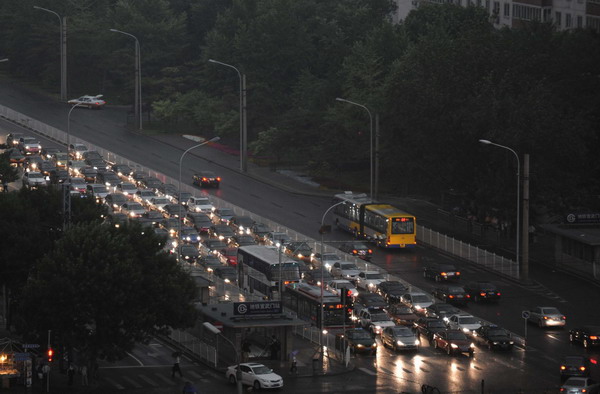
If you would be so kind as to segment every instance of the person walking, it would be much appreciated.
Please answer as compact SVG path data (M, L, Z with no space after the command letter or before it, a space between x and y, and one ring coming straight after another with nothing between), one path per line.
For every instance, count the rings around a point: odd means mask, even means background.
M68 386L72 386L73 384L74 377L75 373L75 369L73 365L71 364L70 363L67 371L68 381Z
M293 354L291 359L290 374L296 374L297 372L297 359L295 354Z
M83 386L87 386L89 385L88 376L88 370L86 365L83 365L81 369L82 383Z
M180 366L180 357L178 353L175 357L175 361L173 366L172 369L172 378L176 377L175 376L175 373L178 372L181 378L183 375Z
M251 350L249 341L247 339L243 341L242 346L242 362L248 362Z

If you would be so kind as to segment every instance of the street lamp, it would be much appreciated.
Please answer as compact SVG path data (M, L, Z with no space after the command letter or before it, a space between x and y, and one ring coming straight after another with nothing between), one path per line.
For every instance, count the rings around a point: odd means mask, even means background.
M246 153L247 137L246 103L246 78L245 74L240 73L239 69L232 65L212 59L207 60L212 63L217 64L234 69L237 73L240 81L239 93L240 97L239 111L240 115L240 172L247 172L247 157Z
M373 200L373 192L374 188L373 183L373 123L372 116L370 110L366 106L352 101L337 97L336 101L348 103L353 105L358 106L366 110L369 116L370 120L370 165L370 199Z
M126 32L115 29L109 29L109 31L123 34L132 38L135 40L135 97L134 102L135 124L136 129L142 130L142 106L141 83L141 59L140 46L139 41L136 36Z
M196 148L200 147L209 143L218 141L221 138L217 136L209 140L207 140L199 144L193 146L189 148L183 152L180 158L179 165L179 175L178 192L179 214L179 221L178 225L179 229L179 235L178 233L180 243L177 247L177 251L178 261L180 261L180 247L182 243L181 232L182 222L181 199L181 195L182 173L182 164L184 156L190 151Z
M486 145L492 145L501 148L505 149L513 153L517 161L517 202L516 225L516 258L517 266L520 267L520 234L519 230L520 218L520 160L518 154L512 149L506 146L494 143L488 140L480 139L479 142Z
M69 171L70 169L69 163L70 161L70 120L71 114L74 109L79 106L84 106L80 103L75 103L71 108L68 113L67 120L67 136L66 140L67 156L66 164L67 178L66 183L63 183L63 215L64 213L63 222L63 229L65 230L69 227L71 219L71 201L70 184L71 176Z
M66 39L66 18L61 17L57 12L44 8L37 6L33 6L34 9L42 10L53 14L57 16L59 20L60 28L60 47L61 69L61 100L66 102L67 98L67 67L66 54L67 50Z
M241 358L238 349L232 341L225 336L223 334L217 327L208 322L203 322L203 326L215 335L219 335L227 341L232 346L234 350L236 355L236 359L237 367L236 373L237 393L242 394L242 374L240 368L240 364Z

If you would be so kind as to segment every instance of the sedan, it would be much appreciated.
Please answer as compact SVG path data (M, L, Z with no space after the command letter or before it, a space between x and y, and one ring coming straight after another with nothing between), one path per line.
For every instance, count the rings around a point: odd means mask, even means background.
M458 286L438 286L432 290L432 295L446 303L456 305L465 305L470 299L470 295L466 293L462 287Z
M596 346L600 345L600 326L582 326L577 328L571 329L569 332L569 339L571 343L578 342L582 344L584 348L588 348L592 346Z
M197 197L193 196L188 199L187 204L190 211L195 212L200 212L210 214L215 208L207 197Z
M338 280L333 280L328 282L327 287L330 291L337 295L341 295L342 292L346 292L347 295L349 290L353 298L354 297L358 296L358 291L354 285L350 281L341 279L336 279Z
M387 302L391 304L395 303L399 303L402 295L405 294L408 289L402 282L396 281L384 281L379 284L377 289L377 293L381 295L385 298Z
M202 256L199 260L199 264L203 267L209 272L213 272L216 268L222 267L223 265L216 256L212 255L207 255L209 256Z
M459 309L449 304L443 303L435 303L426 308L425 315L427 317L431 317L441 319L447 318L453 315L461 313Z
M227 247L229 248L224 248L217 251L216 256L220 261L223 264L230 266L236 266L237 264L237 249L235 248Z
M122 182L124 183L117 184L116 187L116 191L120 192L130 199L134 198L135 194L137 193L138 189L136 185L130 182Z
M219 224L226 224L228 225L230 221L234 216L235 214L233 210L229 208L217 208L213 211L212 215L212 219L214 223Z
M182 218L186 216L187 211L187 207L185 205L177 204L167 204L163 206L163 210L165 214L169 215L171 217L177 218L182 217Z
M227 247L227 246L223 241L216 239L210 239L200 243L199 248L203 256L204 255L216 255L218 250L222 249Z
M251 232L252 234L255 238L257 242L264 242L266 235L272 231L269 227L262 223L255 223L251 228Z
M155 209L162 212L163 211L165 206L171 203L170 200L165 197L152 197L147 203L147 204L150 208Z
M412 327L417 320L418 320L418 316L408 307L401 305L393 305L385 309L397 325L408 326Z
M237 248L243 246L256 245L256 242L254 238L250 235L240 235L238 234L233 236L230 240L230 245L233 247Z
M358 288L364 290L372 292L376 292L378 284L386 280L383 274L377 271L364 271L359 273L359 274L355 281Z
M330 271L332 266L337 262L341 262L341 258L335 253L323 253L323 256L319 253L315 253L311 261L313 265L318 269L323 263L326 269Z
M290 242L285 245L284 252L285 254L303 261L306 263L310 263L314 255L312 248L305 242Z
M356 298L355 302L357 307L370 308L379 308L383 309L383 308L387 307L387 304L383 298L379 295L375 293L361 292Z
M461 330L466 333L469 334L475 331L481 327L481 321L475 317L471 315L467 314L457 314L449 317L447 321L447 325L450 329Z
M68 101L68 104L73 105L77 105L80 107L86 107L89 109L99 109L103 107L106 103L104 100L100 100L103 95L99 95L93 96L85 95L78 98L74 99Z
M200 255L199 251L197 250L199 249L194 246L189 244L184 244L179 246L177 250L171 251L174 253L178 252L182 259L190 263L194 263L195 262L199 259Z
M474 342L473 344L461 330L447 330L438 332L433 337L433 345L435 349L441 349L445 351L450 355L461 353L466 353L469 357L473 357L475 348Z
M210 219L206 214L198 212L188 212L185 218L184 217L184 222L189 225L194 227L197 231L204 234L207 233L212 225L212 221Z
M487 347L491 350L509 350L513 348L514 342L511 337L511 334L506 330L493 325L483 325L472 334L475 341Z
M141 189L143 190L138 190L136 191L134 196L134 200L142 204L149 204L152 198L158 197L154 191L147 189Z
M270 232L265 235L265 236L263 240L266 246L267 245L272 245L277 246L284 245L290 242L291 240L288 234L287 233L279 232Z
M496 285L490 282L484 281L479 281L475 282L470 282L464 286L465 291L468 293L475 302L488 301L498 302L501 297L501 293L498 289Z
M425 308L426 308L434 303L430 296L424 293L417 292L405 293L407 294L402 295L400 301L404 304L412 309L415 313L423 315L425 312Z
M121 206L120 211L130 216L131 217L141 217L146 211L144 207L140 204L136 202L129 201L122 205Z
M213 187L218 188L220 187L221 177L217 176L214 172L210 171L201 171L193 175L193 184L203 188L208 187Z
M216 238L226 243L228 243L235 234L232 229L228 226L223 224L218 224L210 227L209 231L209 235L214 238Z
M213 270L214 274L218 277L222 279L226 283L236 283L237 281L237 270L233 267L225 266L221 266L223 267L218 267Z
M438 282L442 281L451 280L455 280L460 279L460 271L458 271L454 265L450 264L435 264L428 266L424 267L423 276L427 278L433 279Z
M251 234L251 229L255 222L251 217L247 216L236 216L231 219L229 225L233 228L236 233L243 234L247 234L247 235Z
M200 236L196 230L192 227L187 227L182 228L181 233L180 240L185 243L195 244L199 243L201 239Z
M265 388L283 388L283 378L279 375L275 374L272 369L258 363L243 363L239 365L241 373L241 378L242 384L252 386L255 391ZM236 384L237 382L238 365L228 366L225 376L231 384Z
M415 324L415 329L418 334L426 337L430 342L433 341L434 334L439 333L437 332L445 331L447 328L443 321L436 318L420 318Z
M588 357L576 355L564 357L560 365L560 374L562 379L575 376L586 377L590 375L590 362Z
M372 253L372 249L368 247L365 243L353 241L354 242L345 242L340 245L340 250L342 251L358 257L364 260L369 261L371 258Z
M598 394L600 391L600 384L590 378L586 377L569 377L563 384L560 389L560 393L570 394L581 393Z
M384 328L381 334L381 341L384 347L390 346L392 348L396 351L401 350L418 350L420 343L418 336L414 331L406 327L398 326Z
M343 279L354 280L358 277L359 273L361 272L357 265L352 262L345 262L339 261L341 262L334 262L330 270L331 274L335 277L338 277Z
M561 327L565 326L566 322L566 318L557 308L553 307L536 307L529 311L529 317L527 320L532 323L537 324L540 328L545 327Z

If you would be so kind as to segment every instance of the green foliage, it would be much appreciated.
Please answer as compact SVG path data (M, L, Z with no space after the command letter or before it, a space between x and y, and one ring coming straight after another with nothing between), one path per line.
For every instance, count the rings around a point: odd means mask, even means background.
M5 183L10 183L15 181L19 178L18 171L15 167L11 165L9 160L11 155L7 152L3 152L5 153L0 154L0 182Z

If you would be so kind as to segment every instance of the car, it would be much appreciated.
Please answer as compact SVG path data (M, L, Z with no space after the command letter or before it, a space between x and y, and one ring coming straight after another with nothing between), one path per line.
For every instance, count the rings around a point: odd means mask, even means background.
M161 213L157 211L149 210L150 211L146 211L143 215L144 218L150 221L155 228L159 227L160 223L164 218L162 214ZM167 230L167 234L168 236L168 232Z
M214 206L207 197L200 197L190 196L187 201L188 209L193 212L200 212L208 214L212 213L215 207Z
M72 176L81 176L81 169L82 169L88 165L82 160L69 160L68 163L69 170Z
M194 227L199 233L206 234L209 230L212 225L212 221L210 219L206 214L198 212L188 212L184 220L185 223Z
M566 379L566 378L575 376L580 377L588 377L590 374L590 361L588 357L581 355L570 355L564 357L561 362L560 367L560 373L561 379Z
M418 351L420 344L420 340L413 330L407 327L399 326L390 326L383 329L381 333L381 342L384 347L390 347L396 351L402 350L405 351L409 350Z
M176 218L163 218L161 222L160 220L159 226L162 228L166 229L171 237L175 236L179 230L180 223L178 219Z
M48 177L51 184L60 184L65 183L69 178L69 174L67 170L62 169L51 170Z
M163 210L164 214L169 215L167 216L178 218L183 218L186 216L187 212L187 208L185 205L179 204L174 204L170 203L163 206Z
M514 345L514 341L511 337L511 333L504 329L494 325L483 325L473 332L473 339L478 343L487 347L491 350L511 350Z
M19 165L24 164L26 158L25 157L17 148L10 148L5 151L8 155L10 164L14 164Z
M562 385L560 389L560 393L570 394L581 393L592 394L596 394L600 393L600 383L599 383L588 377L569 377Z
M465 292L470 295L471 299L476 302L481 302L485 301L498 302L501 298L501 293L498 289L496 285L488 281L477 281L468 283L464 287Z
M539 306L534 308L529 311L529 316L527 320L528 322L536 324L541 328L544 327L564 327L566 323L566 318L557 308L553 307L541 307Z
M326 270L331 271L331 267L337 262L341 262L341 258L335 253L323 253L321 256L321 253L315 253L311 260L312 265L316 268L320 268L321 264L324 264Z
M436 303L427 307L425 311L425 317L431 317L441 319L447 318L453 315L461 313L459 309L452 305L444 303Z
M436 349L441 349L447 352L448 355L464 353L468 354L469 357L473 357L475 349L475 345L472 341L468 339L463 331L450 329L435 333L433 336L433 347Z
M215 224L224 224L228 225L230 220L235 216L235 212L232 209L228 208L216 208L212 213L211 219L212 219Z
M202 188L211 187L218 188L220 187L221 177L217 176L214 172L210 171L201 171L193 175L193 184L198 186Z
M276 232L272 231L272 232L267 233L264 238L264 241L265 245L273 245L275 246L284 245L290 242L292 240L291 239L287 233L280 232Z
M385 279L384 275L378 271L361 271L355 280L355 284L359 290L364 290L372 292L376 292L378 284L386 280Z
M36 155L26 156L23 165L25 169L25 171L38 171L41 164L44 160L43 157Z
M600 345L600 326L595 326L587 325L571 329L569 332L569 339L571 343L577 342L582 344L585 349L592 347Z
M249 235L245 235L235 234L230 240L229 245L236 248L243 246L256 245L256 242L253 236Z
M465 305L470 299L470 295L464 291L462 287L458 286L446 285L435 287L432 291L432 295L437 298L441 300L445 303L456 305Z
M377 343L369 332L361 328L346 329L345 335L348 345L351 351L356 354L361 353L369 353L375 355L377 351Z
M98 172L97 170L91 167L87 166L80 168L78 172L83 177L86 182L91 183L95 182L96 176Z
M202 256L198 261L199 264L203 267L209 272L213 272L216 268L223 266L223 265L217 257L213 255L209 255L205 256Z
M347 295L349 290L352 297L358 297L358 291L354 285L350 281L342 279L335 279L337 280L332 280L328 282L327 287L331 292L337 295L341 295L342 292L346 292Z
M6 146L9 147L14 147L18 146L19 140L20 138L24 136L24 134L20 133L8 133L6 137Z
M52 155L62 151L58 148L54 147L42 147L40 154L43 158L44 160L48 160L52 159Z
M247 235L251 234L251 229L255 222L251 217L247 216L233 216L230 221L229 224L236 233L241 234L247 234Z
M109 193L105 185L99 184L88 184L87 187L87 194L96 199L97 200L102 201Z
M128 165L122 164L114 164L111 166L111 170L115 172L119 177L128 178L133 172L133 171Z
M144 207L139 203L134 201L127 201L127 202L121 205L120 210L121 212L126 214L130 216L131 217L141 217L146 211Z
M115 190L116 185L122 183L122 179L116 174L114 172L108 171L106 172L102 172L97 174L96 179L96 183L103 184L104 184L109 188L113 190Z
M90 158L85 160L85 163L89 166L95 169L100 171L103 170L108 170L108 167L105 162L101 159L94 158Z
M130 182L124 182L117 184L115 189L116 191L121 193L127 197L129 199L133 199L138 190L137 186L134 184Z
M452 329L461 330L469 335L481 327L481 321L474 316L469 314L460 313L452 316L448 317L446 321L448 328Z
M162 183L164 184L159 185L157 189L158 194L166 198L170 201L174 201L175 196L178 194L178 190L176 186L172 184L166 184ZM181 205L185 205L187 204L183 204Z
M200 243L199 248L202 255L214 255L216 256L218 250L222 249L227 247L227 246L223 241L216 239L209 239Z
M382 329L386 327L391 327L395 326L395 323L383 309L379 309L363 308L356 313L356 319L359 324L365 329L375 336L381 334Z
M216 254L216 256L220 261L223 264L231 266L237 266L237 250L236 248L226 247L228 248L223 248L218 250Z
M81 157L85 160L90 159L95 159L104 160L103 156L97 151L93 150L86 150L88 151L84 151L81 153ZM108 166L107 169L111 169L111 166Z
M72 193L82 194L82 195L86 193L86 190L87 184L83 178L79 177L71 177L70 180L70 189Z
M180 240L185 243L196 244L200 244L198 243L202 240L199 234L196 229L192 227L186 226L181 228Z
M48 176L49 176L51 172L57 170L57 167L50 161L45 160L45 161L40 162L38 166L39 170L37 170L43 174L43 175ZM95 178L92 178L91 182L93 182Z
M398 281L384 281L379 283L377 287L377 293L381 295L388 303L392 304L399 303L402 295L406 293L408 289L402 282Z
M424 317L416 321L414 326L415 330L419 335L427 338L431 343L433 339L434 334L438 332L445 331L447 328L446 324L441 320L436 318L430 318Z
M425 293L417 292L409 292L401 296L400 301L404 304L409 307L417 314L424 314L426 308L434 303L431 297Z
M339 278L354 281L358 276L361 271L356 265L355 263L351 262L340 261L334 263L331 267L330 271L333 276Z
M236 268L228 266L222 266L214 269L213 271L216 276L224 280L225 283L236 283L237 281L237 272Z
M179 253L179 255L185 262L193 263L197 262L200 256L200 253L196 247L192 245L188 244L182 244L177 247L172 253Z
M415 322L418 320L418 316L413 312L411 308L403 305L391 305L390 307L386 308L386 310L392 319L397 325L408 326L413 327Z
M368 308L378 308L383 309L387 307L387 304L383 298L379 295L375 293L363 292L359 292L358 296L355 299L355 309Z
M256 363L240 363L239 367L241 374L241 380L242 384L250 386L256 391L266 388L281 388L284 386L283 379L280 375L274 373L272 369L262 364ZM236 384L237 382L238 365L233 365L228 367L225 375L227 380L232 384Z
M123 194L117 193L111 193L106 196L104 200L105 204L110 207L111 211L120 211L122 205L129 201L127 199Z
M272 231L268 226L263 223L255 223L251 228L251 234L253 235L257 242L264 242L266 235Z
M318 270L308 270L304 273L303 278L303 282L316 286L321 286L322 283L328 283L334 279L328 271L322 270Z
M42 147L38 140L33 137L21 137L19 141L19 147L24 155L36 155L40 154Z
M426 278L433 279L437 282L445 281L450 280L456 280L460 279L460 272L454 265L450 264L433 264L425 267L424 266L423 275Z
M295 242L290 242L285 244L283 250L285 254L292 257L303 261L306 263L311 263L312 259L314 255L312 248L305 242L297 241L293 241Z
M210 237L216 238L224 242L224 243L228 243L235 234L232 229L228 226L224 224L215 224L210 227L208 232Z
M79 107L86 107L89 109L100 109L107 103L100 98L104 95L89 96L91 95L85 95L78 98L69 100L67 103L74 106L76 105Z
M162 186L163 182L158 179L154 177L148 176L146 176L138 182L138 187L141 187L153 190L153 191L158 192L158 188Z
M22 183L23 187L30 188L35 188L41 186L45 186L49 183L41 172L33 171L29 172L24 172L22 178Z
M133 199L138 202L142 204L147 205L150 203L151 199L157 197L156 193L152 190L148 189L138 189L135 193Z
M169 199L165 197L160 197L156 196L158 197L153 197L148 201L147 201L146 205L151 208L157 210L161 212L163 212L165 206L171 203Z
M354 241L350 242L345 242L341 243L339 249L343 252L347 253L360 258L367 261L371 260L372 253L372 249L368 247L365 243L361 242Z
M66 168L66 167L70 160L68 154L64 152L56 152L54 153L53 153L50 159L54 164L56 167L61 168Z
M79 160L83 159L83 154L88 151L88 149L86 145L78 143L74 143L76 144L70 144L69 146L69 150L70 154L73 159Z

